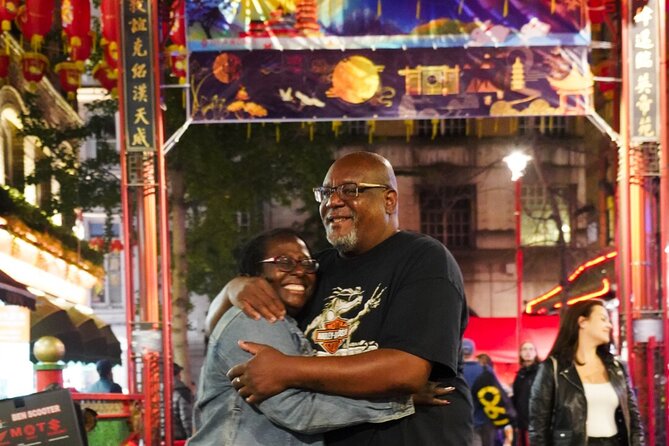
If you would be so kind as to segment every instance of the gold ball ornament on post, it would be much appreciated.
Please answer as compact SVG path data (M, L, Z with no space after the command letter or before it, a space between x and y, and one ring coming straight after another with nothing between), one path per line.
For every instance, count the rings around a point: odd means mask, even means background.
M62 341L58 338L54 336L43 336L36 341L33 348L33 353L40 362L47 363L55 363L61 360L65 355L65 347Z
M35 343L33 349L34 356L40 361L34 367L36 375L36 383L37 391L42 391L55 386L58 388L63 388L63 380L62 371L65 367L64 363L60 362L65 355L65 347L62 341L56 337L52 336L45 336L38 339Z

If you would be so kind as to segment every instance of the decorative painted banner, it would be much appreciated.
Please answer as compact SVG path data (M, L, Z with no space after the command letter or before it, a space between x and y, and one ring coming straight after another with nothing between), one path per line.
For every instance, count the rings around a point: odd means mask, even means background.
M262 49L266 50L327 49L341 50L362 49L389 49L459 47L468 46L507 46L588 45L590 39L586 0L316 0L187 0L186 7L189 47L189 51L220 51Z
M590 40L588 9L584 0L187 0L186 8L189 40L190 114L195 122L361 119L414 119L418 118L585 114L590 110L593 81L587 57L587 48Z
M457 48L398 50L316 51L290 51L198 52L190 54L190 113L195 122L366 119L426 119L438 117L465 117L586 114L591 108L593 81L587 59L587 47L555 47L523 48Z

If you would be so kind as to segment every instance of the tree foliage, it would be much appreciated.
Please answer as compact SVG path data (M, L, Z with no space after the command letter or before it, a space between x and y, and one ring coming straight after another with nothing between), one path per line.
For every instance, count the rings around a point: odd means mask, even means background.
M39 152L35 159L35 170L26 176L26 184L40 185L51 184L53 179L57 181L59 190L48 195L41 203L42 209L48 217L61 212L66 227L70 227L73 221L76 209L89 210L102 206L109 216L118 211L120 199L120 180L114 172L118 165L118 153L113 145L108 142L114 136L114 112L117 107L117 100L104 100L95 102L89 105L90 118L82 125L67 125L50 123L37 105L36 97L27 94L25 98L29 111L22 116L23 129L21 131L22 137L33 137ZM86 138L94 138L96 142L96 156L81 161L79 154L79 148Z
M265 213L271 200L286 205L297 198L306 204L303 215L296 216L296 220L306 219L308 223L313 222L317 208L313 203L312 187L320 183L333 157L325 136L319 134L313 141L309 140L308 132L298 124L281 124L278 131L282 134L278 139L275 124L253 124L250 129L246 124L197 125L191 127L168 157L169 167L181 169L185 175L188 210L188 282L190 290L212 296L216 294L225 282L235 274L234 252L248 237L265 228ZM308 225L299 229L316 234Z

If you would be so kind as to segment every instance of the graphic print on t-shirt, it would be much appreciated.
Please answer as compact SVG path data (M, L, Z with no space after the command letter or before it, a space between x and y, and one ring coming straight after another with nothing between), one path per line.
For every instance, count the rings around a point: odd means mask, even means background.
M364 292L360 286L353 288L346 288L334 287L330 296L326 300L322 312L315 317L305 330L305 334L309 336L312 331L311 337L315 344L325 351L317 351L317 355L350 355L378 349L378 344L374 341L359 340L355 342L351 342L351 337L358 327L362 318L380 305L382 296L386 289L378 285L368 300L364 303Z

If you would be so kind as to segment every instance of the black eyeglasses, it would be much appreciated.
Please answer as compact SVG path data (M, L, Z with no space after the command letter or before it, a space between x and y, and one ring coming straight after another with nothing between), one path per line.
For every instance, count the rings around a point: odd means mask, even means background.
M344 183L334 187L326 186L315 187L313 190L316 202L320 203L329 199L336 191L341 199L350 199L357 198L361 192L363 192L368 189L380 188L387 189L391 189L390 186L380 184L368 183Z
M317 260L313 259L308 259L296 260L287 256L279 256L262 260L258 263L271 263L276 265L279 270L287 273L293 272L299 264L305 273L315 273L319 266Z

